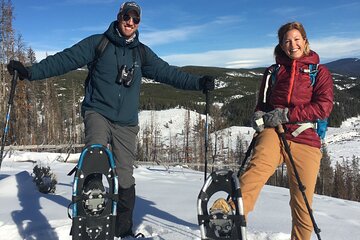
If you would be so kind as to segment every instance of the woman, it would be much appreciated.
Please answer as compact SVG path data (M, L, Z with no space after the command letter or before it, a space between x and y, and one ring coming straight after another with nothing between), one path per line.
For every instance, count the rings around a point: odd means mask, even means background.
M258 133L252 159L248 169L240 178L241 187L243 196L245 216L253 209L261 189L279 165L285 162L288 170L290 194L290 204L292 216L292 225L291 240L305 240L310 239L313 227L311 220L288 157L284 149L276 129L278 125L282 124L286 132L286 139L289 145L301 181L306 187L305 193L311 207L318 172L322 155L320 150L321 141L315 130L310 123L329 117L333 106L333 87L332 76L324 65L319 65L319 55L310 49L309 44L304 27L298 22L292 22L281 26L277 33L279 42L275 48L274 53L277 65L268 68L265 72L253 118L253 126ZM310 79L309 66L317 66L316 82L312 83ZM300 126L308 126L303 128Z

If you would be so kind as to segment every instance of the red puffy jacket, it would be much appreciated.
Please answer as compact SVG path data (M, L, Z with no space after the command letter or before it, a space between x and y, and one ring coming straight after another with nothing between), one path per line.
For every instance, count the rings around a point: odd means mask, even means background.
M321 143L320 139L315 129L311 128L307 129L296 137L290 134L300 126L294 123L309 122L313 122L319 119L323 119L329 117L333 107L333 82L331 74L324 65L319 65L315 85L311 86L309 73L303 70L309 68L309 64L319 64L319 56L315 52L311 51L309 55L296 60L293 60L287 57L276 57L276 63L281 65L277 72L276 80L273 87L270 81L266 83L267 74L270 68L266 69L260 89L258 101L255 111L260 110L266 112L270 111L276 108L289 108L288 116L289 124L285 124L286 136L287 139L298 143L302 143L311 146L321 148ZM266 95L264 99L264 90Z

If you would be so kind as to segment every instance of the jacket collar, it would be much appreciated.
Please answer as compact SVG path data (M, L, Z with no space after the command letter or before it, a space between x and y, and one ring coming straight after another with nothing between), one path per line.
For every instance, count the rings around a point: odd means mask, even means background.
M116 46L123 46L121 47L128 46L129 48L133 48L136 47L139 43L138 37L140 32L136 31L132 41L128 42L119 32L117 26L118 22L117 21L113 21L110 25L109 27L104 33L111 42Z
M309 55L301 57L300 59L296 59L296 62L299 64L304 65L315 64L319 64L320 60L318 54L315 52L311 50L309 54ZM290 66L292 65L293 60L289 58L289 57L285 55L281 55L276 57L276 63L281 65Z

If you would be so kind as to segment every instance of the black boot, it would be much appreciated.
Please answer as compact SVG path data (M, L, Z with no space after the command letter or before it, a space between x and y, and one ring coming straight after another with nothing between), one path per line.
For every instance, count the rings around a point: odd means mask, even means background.
M119 200L117 206L117 214L116 218L115 235L116 237L120 237L122 238L128 236L134 236L134 234L132 230L133 222L133 212L135 204L135 185L134 185L129 188L125 189L119 188Z

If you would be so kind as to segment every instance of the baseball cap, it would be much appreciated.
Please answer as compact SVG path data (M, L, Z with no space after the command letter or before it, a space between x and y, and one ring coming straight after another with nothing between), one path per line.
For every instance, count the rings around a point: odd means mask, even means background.
M135 11L140 18L141 11L140 7L136 2L130 1L132 2L125 2L122 4L120 8L119 13L123 15L127 13L132 10L133 11Z

